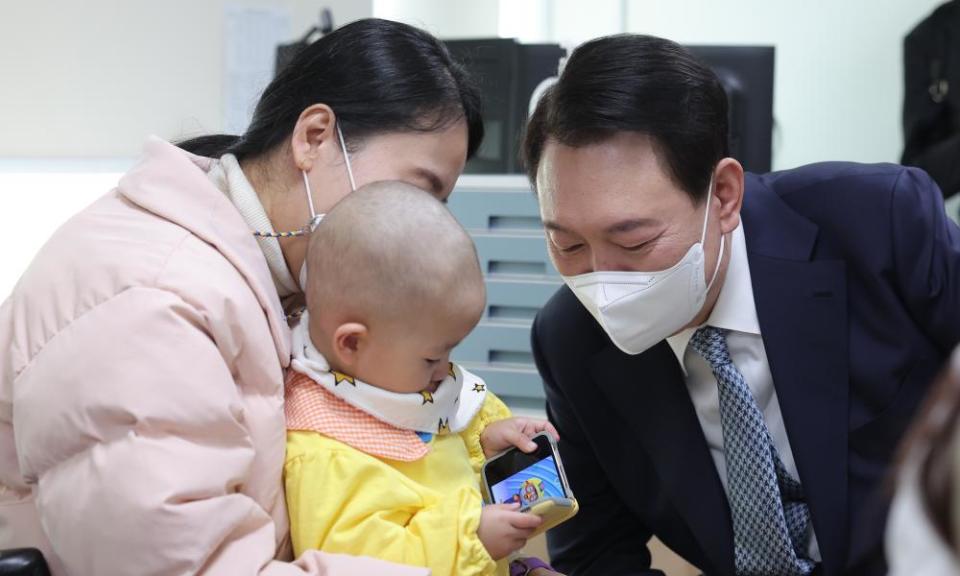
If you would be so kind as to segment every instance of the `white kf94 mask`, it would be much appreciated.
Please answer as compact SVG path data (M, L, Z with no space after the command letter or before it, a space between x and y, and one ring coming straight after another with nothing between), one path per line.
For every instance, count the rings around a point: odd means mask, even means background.
M596 319L615 345L625 353L635 355L645 351L690 323L701 309L718 273L723 254L725 239L722 235L716 268L708 285L705 280L704 242L707 228L713 184L711 180L700 241L692 245L680 261L669 269L653 272L601 271L574 276L563 276L564 281L584 306Z

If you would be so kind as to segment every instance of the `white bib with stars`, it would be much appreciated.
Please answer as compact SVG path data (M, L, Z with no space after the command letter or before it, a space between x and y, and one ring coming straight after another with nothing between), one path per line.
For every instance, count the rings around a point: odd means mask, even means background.
M292 332L292 369L304 374L331 393L353 406L381 420L398 428L433 434L463 431L482 408L486 393L486 387L482 379L451 362L449 376L440 384L436 392L402 393L391 392L363 382L348 375L332 370L324 357L313 345L308 332L309 320L308 315L305 311Z

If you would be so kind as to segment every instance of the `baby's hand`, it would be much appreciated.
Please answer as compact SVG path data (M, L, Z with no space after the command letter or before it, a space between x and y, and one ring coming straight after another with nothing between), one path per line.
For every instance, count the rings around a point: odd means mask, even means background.
M533 514L518 512L520 504L504 504L488 505L483 507L477 533L479 539L494 560L499 560L522 548L533 532L542 522L542 518Z
M480 442L486 457L488 458L512 446L516 446L525 452L532 452L537 449L537 445L530 438L544 431L550 432L554 439L559 439L559 435L553 425L549 421L536 419L514 417L490 423L481 433Z

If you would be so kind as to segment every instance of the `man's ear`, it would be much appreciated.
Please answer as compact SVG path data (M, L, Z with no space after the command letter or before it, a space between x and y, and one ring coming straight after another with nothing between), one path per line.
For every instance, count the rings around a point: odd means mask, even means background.
M724 158L718 164L714 173L714 194L720 202L719 214L721 230L724 235L736 229L740 222L740 210L743 202L744 186L744 172L741 164L733 158Z
M337 327L333 335L333 352L340 364L347 372L358 366L360 353L367 344L369 339L369 330L365 325L355 322L348 322Z

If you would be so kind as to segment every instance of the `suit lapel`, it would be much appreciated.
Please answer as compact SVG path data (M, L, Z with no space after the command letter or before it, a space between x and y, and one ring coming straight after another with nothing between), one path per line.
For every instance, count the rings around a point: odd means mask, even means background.
M768 360L789 440L810 510L826 574L840 574L845 563L847 543L847 480L848 374L846 284L844 263L838 261L810 261L818 228L791 210L774 194L758 186L752 190L742 214L756 308Z
M626 355L611 345L595 356L592 367L592 375L622 419L632 424L653 464L670 501L677 508L713 565L701 568L709 573L733 574L733 540L729 510L724 492L689 395L680 367L668 345L664 342L647 352L636 356Z

